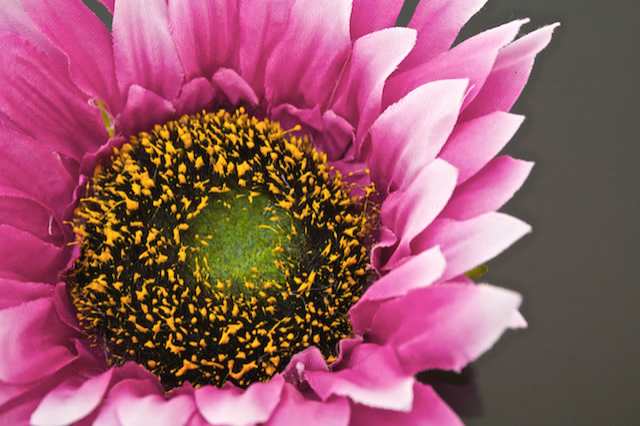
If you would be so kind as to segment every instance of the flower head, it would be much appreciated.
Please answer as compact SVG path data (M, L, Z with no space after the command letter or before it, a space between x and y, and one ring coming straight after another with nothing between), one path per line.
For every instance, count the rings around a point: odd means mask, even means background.
M171 425L291 425L303 420L317 425L380 424L460 424L458 417L414 374L431 369L458 371L489 349L507 328L523 327L519 294L472 281L466 274L497 255L530 230L523 222L498 212L529 175L532 164L497 154L518 130L523 118L509 113L527 81L536 55L549 43L554 25L515 40L525 20L506 24L451 47L462 25L483 6L484 1L439 0L420 3L409 28L394 27L402 1L195 1L135 0L102 2L113 14L112 33L78 0L11 0L1 9L0 106L0 335L0 417L7 424L64 425L68 424L139 425L149 422Z

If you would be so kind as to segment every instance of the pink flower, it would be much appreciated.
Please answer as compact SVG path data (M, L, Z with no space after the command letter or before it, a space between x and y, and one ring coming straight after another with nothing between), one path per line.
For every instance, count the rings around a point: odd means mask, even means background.
M79 0L7 0L0 10L0 424L37 425L460 425L460 421L429 386L417 382L413 375L428 369L459 371L490 348L505 330L526 325L518 311L521 297L510 291L475 283L464 274L491 259L531 230L519 220L497 212L523 184L533 164L498 154L513 136L524 118L508 113L529 78L535 57L548 44L555 26L548 26L515 40L526 20L514 21L451 47L463 24L483 6L484 0L422 1L408 28L393 27L403 1L333 0L325 3L311 0L102 0L114 15L112 34ZM199 270L187 260L183 268L166 260L153 241L181 248L191 222L179 225L176 211L186 211L203 199L177 199L171 229L150 229L156 219L146 201L162 203L196 175L171 161L189 152L193 143L201 150L213 140L201 127L240 138L264 131L276 151L299 159L273 172L281 186L270 193L289 212L292 204L313 209L312 196L321 206L347 206L322 220L322 208L298 216L304 226L302 249L292 259L316 259L312 266L278 266L279 271L303 268L297 290L219 294L238 304L238 312L210 301L197 306L198 287L181 286L180 297L162 299L162 292L177 291L172 274ZM282 188L308 188L279 174L308 162L319 168L310 175L327 194L281 197ZM220 323L244 315L238 324L256 325L239 333L230 322L219 336L204 333L199 347L192 334L211 329L199 322L199 313ZM240 161L214 170L241 186L245 166L258 183L256 166ZM227 263L211 266L211 274L226 272L236 260L248 266L250 252L230 258L226 246L203 249L207 256L219 249ZM374 230L366 222L370 212L344 194L346 187L379 210ZM131 192L117 193L117 161L127 161ZM120 274L163 271L139 287L135 280L118 281ZM226 124L217 127L197 112L225 110L219 116ZM229 337L238 345L234 356L223 358L221 349ZM144 174L148 159L170 176ZM339 260L331 266L316 260L324 250ZM310 222L319 241L336 243L331 247L310 244ZM335 308L334 328L309 318L324 318ZM251 310L272 312L258 325ZM280 298L272 311L264 310L269 296ZM255 164L277 160L267 150ZM215 229L224 225L213 220L196 229ZM192 154L188 170L200 170L201 164ZM151 252L134 257L131 247L145 247ZM320 173L327 161L332 173L330 180ZM137 225L146 242L133 242ZM241 221L232 209L231 230ZM242 269L242 285L249 286L248 271ZM161 190L162 180L181 183ZM297 317L298 308L306 310L309 318ZM301 327L319 327L306 336ZM233 234L239 242L253 237ZM192 291L194 310L185 295ZM365 247L359 258L354 247Z

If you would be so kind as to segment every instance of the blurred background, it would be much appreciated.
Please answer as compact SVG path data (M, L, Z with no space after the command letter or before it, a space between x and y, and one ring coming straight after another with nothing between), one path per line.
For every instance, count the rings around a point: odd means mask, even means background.
M525 296L523 311L530 324L529 330L506 335L495 348L460 375L430 373L422 379L434 384L442 396L458 411L469 426L607 425L616 426L640 425L640 416L635 413L640 400L636 386L640 381L640 307L640 284L637 273L640 269L640 251L635 244L640 237L640 180L636 174L640 164L638 88L637 78L640 74L640 60L637 46L640 3L632 0L560 0L489 0L487 7L468 24L460 39L516 18L531 17L527 31L558 21L563 22L550 48L541 55L528 88L514 111L529 118L507 150L508 154L537 162L531 180L505 210L533 224L535 232L492 263L486 281L519 291ZM399 23L407 23L418 1L408 0ZM91 0L85 1L110 24L110 17Z

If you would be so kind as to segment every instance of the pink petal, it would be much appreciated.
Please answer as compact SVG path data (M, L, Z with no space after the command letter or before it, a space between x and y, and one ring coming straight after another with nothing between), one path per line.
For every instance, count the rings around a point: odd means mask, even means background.
M403 69L427 62L446 51L452 46L460 31L467 21L483 7L487 0L429 0L431 1L420 1L410 22L409 27L417 29L419 33L418 41L414 50L403 65Z
M332 109L338 114L357 126L356 138L358 142L362 140L372 124L379 115L381 110L381 100L385 82L389 76L412 49L416 38L416 31L405 28L390 28L366 35L354 42L352 54L343 78L338 87Z
M0 109L21 129L42 143L48 145L51 150L57 150L75 159L80 159L85 152L93 150L106 140L106 131L101 121L99 111L89 105L87 96L81 92L70 80L66 64L58 56L52 57L29 42L14 35L5 35L0 42L3 47L3 53L0 57L0 84L12 90L0 90Z
M169 31L169 27L167 5L165 0L128 0L116 2L113 23L114 52L117 77L120 87L121 93L127 94L131 85L137 85L149 90L168 100L173 100L178 96L183 78L183 70L173 41Z
M417 252L436 246L440 247L447 261L447 268L441 280L447 280L463 274L495 257L525 235L531 231L531 227L522 221L507 215L499 213L488 213L467 221L457 221L446 219L439 219L414 241L413 249Z
M153 92L135 84L130 86L126 104L121 114L118 118L117 127L126 133L131 134L150 129L155 125L163 123L176 116L175 108L171 102Z
M239 426L250 425L267 421L280 401L284 381L282 376L276 376L267 383L255 383L245 390L230 386L222 389L211 386L205 386L195 391L195 401L200 412L209 423L233 426Z
M113 53L111 36L108 30L91 10L81 0L22 0L22 4L43 33L59 48L68 56L71 76L78 87L93 97L104 100L109 105L112 114L117 114L121 106L120 96L115 77Z
M525 117L502 112L497 112L463 123L457 126L449 141L445 145L439 156L457 168L459 172L458 182L463 183L486 165L490 160L496 156L515 134L522 124Z
M0 184L0 224L5 224L27 232L44 241L55 243L60 243L63 237L62 227L59 221L54 217L54 213L48 208L21 191L3 187Z
M0 310L0 357L3 361L0 365L0 381L7 383L29 383L43 378L59 370L73 361L75 357L65 345L69 339L70 330L57 319L52 298L41 298L10 308Z
M354 332L361 334L366 331L382 300L401 297L413 290L431 285L441 277L446 267L445 258L437 247L412 257L405 262L399 265L373 283L366 291L359 301L350 309L349 314Z
M384 101L385 105L395 102L415 88L425 83L438 80L468 78L469 82L470 92L465 99L465 107L478 94L494 65L500 49L509 43L516 37L521 26L528 21L518 20L484 32L466 41L426 63L394 75L389 81L385 89Z
M61 54L42 33L24 9L22 0L4 0L0 9L0 34L13 34L18 35L22 38L26 39L39 48L60 58Z
M496 111L510 111L525 87L533 68L536 56L550 43L553 33L560 24L556 24L542 28L523 37L501 50L492 71L478 95L465 111L464 118L466 120L481 116Z
M346 153L352 145L355 136L353 127L349 121L338 115L332 110L326 110L322 117L324 129L319 137L314 138L314 147L326 153L330 161L335 161L343 159Z
M222 68L215 73L212 78L212 83L221 91L233 105L237 105L240 103L245 103L255 107L259 102L257 96L249 84L239 75L233 70L226 68Z
M463 426L462 422L454 412L445 404L431 387L416 382L413 389L414 399L412 410L408 413L404 413L392 411L375 409L362 405L356 404L352 405L351 424L353 426Z
M431 369L451 370L459 371L490 348L511 324L521 302L521 298L517 293L486 285L441 284L414 291L403 298L385 303L378 311L373 321L370 334L372 340L395 348L402 366L409 374Z
M287 383L283 389L280 403L274 412L270 420L264 424L267 426L298 426L302 420L306 426L347 426L349 422L349 404L345 398L332 398L325 402L321 402L308 399L298 392L295 387Z
M353 8L351 16L351 38L355 40L367 34L390 27L394 27L404 3L402 0L353 0Z
M282 374L287 382L292 383L300 383L304 381L304 376L306 371L329 371L326 361L321 351L316 346L312 346L296 354L292 357Z
M207 78L197 78L184 85L178 99L173 102L176 110L176 115L179 116L186 114L194 114L201 111L210 105L214 98L215 94L215 90Z
M367 161L371 169L372 177L380 190L394 189L413 179L419 171L435 158L448 138L456 123L467 85L466 80L447 80L430 83L418 88L397 103L391 106L376 120L371 129L371 149Z
M533 168L533 163L514 159L506 155L495 159L480 172L458 188L442 214L443 217L459 220L465 220L493 211L497 211L512 198L515 193L524 183Z
M306 378L311 387L324 402L332 396L343 396L348 397L355 402L373 407L403 411L410 411L413 397L412 390L415 378L403 372L391 348L365 344L355 348L349 359L349 367L338 371L329 372L315 371L306 373Z
M238 19L239 12L237 1L218 0L203 1L199 0L168 0L169 19L176 47L188 78L203 77L211 77L218 67L231 65L232 54L237 51Z
M7 225L0 225L0 261L0 277L29 281L42 282L56 282L59 274L64 268L68 255L67 250L45 242L30 234Z
M101 402L111 380L113 370L111 369L103 373L88 379L77 377L64 382L46 395L31 416L31 423L35 426L62 426L71 424L84 418L92 412Z
M0 310L18 306L22 304L42 298L52 297L54 288L51 284L24 282L6 279L0 279Z
M286 32L268 61L265 80L267 98L272 105L290 103L300 108L312 108L317 105L324 105L333 92L340 73L350 51L350 43L349 23L351 12L351 0L333 0L329 3L312 0L298 0L292 7Z

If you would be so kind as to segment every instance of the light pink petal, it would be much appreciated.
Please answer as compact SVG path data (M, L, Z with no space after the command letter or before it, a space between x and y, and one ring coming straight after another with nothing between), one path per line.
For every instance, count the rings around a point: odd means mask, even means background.
M0 310L12 307L15 307L24 303L42 298L52 297L54 288L51 284L24 282L6 279L0 279Z
M536 56L547 47L551 40L554 31L560 24L556 24L542 28L523 37L501 50L492 71L478 95L465 111L464 118L466 120L488 114L495 111L510 111L525 87L533 68Z
M446 79L457 79L464 78L469 79L470 93L466 96L464 106L468 105L482 88L494 65L500 49L512 41L517 35L521 26L527 22L526 20L519 20L484 32L462 43L451 50L442 54L430 61L418 66L399 73L390 78L385 90L384 99L385 105L395 102L415 88L428 82Z
M317 347L312 346L296 354L292 357L282 374L286 381L290 383L298 384L304 381L304 376L306 371L328 371L329 369L322 353Z
M349 397L352 401L372 407L404 411L411 410L413 395L412 390L414 382L413 376L404 373L391 348L365 344L355 348L349 359L349 366L339 371L328 372L316 371L306 373L305 377L312 388L324 402L332 396L342 396Z
M392 230L399 240L398 245L384 268L389 269L393 268L395 264L411 254L411 244L415 237L428 227L444 208L451 197L456 187L457 171L453 166L440 159L436 159L421 170L414 180L408 185L389 195L382 205L380 216L381 222L387 227Z
M285 103L290 103L300 108L312 108L317 105L324 105L333 92L340 73L348 57L351 45L349 30L349 23L351 12L351 0L332 0L325 2L319 2L315 0L297 0L291 11L286 32L267 63L265 82L267 99L274 106Z
M44 50L49 54L53 54L61 59L62 54L58 51L38 28L24 8L22 0L4 0L0 9L0 34L16 34L28 40L33 44Z
M524 183L533 168L533 163L514 159L506 155L495 159L476 175L459 187L443 212L441 216L458 220L465 220L493 211L497 211L512 198L515 193Z
M176 111L176 115L179 116L186 114L194 114L201 111L210 105L214 98L215 94L215 90L209 80L205 78L196 78L184 85L178 99L173 102Z
M233 105L237 105L240 103L245 103L255 107L259 102L257 96L249 84L239 75L233 70L226 68L222 68L215 73L212 78L212 83L220 92L224 94Z
M129 134L134 133L152 128L154 125L163 123L174 117L176 113L174 106L170 101L138 85L130 86L126 104L117 122L117 128Z
M270 420L264 424L267 426L297 426L302 422L307 426L347 426L349 422L349 404L347 400L343 398L332 398L325 402L315 401L304 397L293 385L285 384L282 394L280 403L274 412Z
M355 137L354 129L351 123L344 118L338 115L332 110L326 110L322 117L324 128L319 137L314 138L314 147L326 153L330 161L341 160L349 150Z
M377 409L358 404L352 405L351 426L464 426L462 422L458 417L440 398L437 394L431 387L416 382L413 389L414 399L412 410L408 413Z
M59 48L68 56L71 76L78 87L91 96L105 101L114 115L118 113L121 105L120 95L115 77L113 53L111 36L108 30L91 10L80 0L22 0L25 9L44 34Z
M404 3L402 0L353 0L353 8L351 16L351 38L355 40L367 34L390 27L394 27Z
M381 101L384 85L386 80L411 50L414 45L416 37L416 31L405 28L390 28L366 35L354 42L352 54L342 80L339 85L331 108L339 115L345 118L356 127L356 138L357 144L361 141L372 124L379 115L381 110Z
M439 245L447 261L447 268L442 279L447 280L463 274L495 257L525 235L531 231L531 227L522 221L507 215L499 213L488 213L467 221L458 221L447 219L439 219L414 241L413 249L417 252Z
M165 0L128 0L116 2L113 23L114 52L117 78L120 86L121 93L126 95L132 85L137 85L149 90L168 100L173 100L178 96L183 79L183 70L169 31L167 5Z
M83 377L77 377L64 382L46 395L32 415L31 422L33 426L65 426L81 420L91 413L101 402L106 392L112 377L113 370L110 369L101 374L87 379Z
M70 330L57 319L53 298L41 298L10 308L0 310L0 357L2 361L0 365L0 381L7 383L27 383L35 381L54 373L73 361L75 357L65 345L69 338Z
M418 41L414 50L404 63L403 68L409 67L428 62L451 47L463 26L474 15L483 7L487 0L431 0L429 1L420 1L410 22L409 27L417 29L419 33Z
M446 80L427 84L414 90L404 98L384 111L371 128L371 146L367 162L371 168L372 178L380 190L395 189L410 181L430 162L434 159L448 138L456 123L467 86L467 80Z
M94 149L106 140L106 131L101 121L99 111L89 105L87 96L78 89L69 78L67 65L56 56L52 57L29 42L14 35L5 35L0 41L4 51L0 57L0 83L3 87L12 89L0 91L0 111L4 112L20 129L37 139L40 143L47 144L51 150L57 150L77 160L86 152Z
M403 368L410 373L433 369L459 371L490 348L511 324L521 302L521 297L514 292L486 285L441 284L414 291L403 298L387 302L379 309L373 321L369 335L373 341L394 347Z
M456 128L451 137L442 150L439 156L457 168L459 172L458 183L463 183L481 169L502 150L515 134L522 124L524 117L503 112L497 112L460 124Z
M232 56L237 49L239 7L237 1L217 0L202 1L198 0L168 0L170 26L177 50L188 78L203 77L211 77L218 67L231 65Z
M280 401L284 382L282 376L276 376L267 383L255 383L245 390L230 386L222 389L211 386L200 387L195 393L195 401L200 412L208 422L217 425L239 426L250 425L267 421Z
M437 247L410 258L373 283L366 291L359 301L350 309L349 314L354 331L361 334L365 332L371 321L381 301L402 296L415 289L429 286L441 277L446 267L445 258Z
M64 269L68 255L67 250L43 241L29 233L7 225L0 225L0 263L0 277L27 281L44 282L57 282L59 273Z

